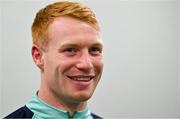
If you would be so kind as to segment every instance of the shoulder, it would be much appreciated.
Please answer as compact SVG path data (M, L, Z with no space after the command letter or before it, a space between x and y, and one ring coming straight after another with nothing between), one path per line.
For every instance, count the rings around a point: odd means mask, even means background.
M94 119L103 119L103 118L93 113L91 113L91 115L93 118Z
M32 118L33 116L33 112L30 110L25 106L24 106L20 108L8 115L9 116L4 117L5 119L8 118Z

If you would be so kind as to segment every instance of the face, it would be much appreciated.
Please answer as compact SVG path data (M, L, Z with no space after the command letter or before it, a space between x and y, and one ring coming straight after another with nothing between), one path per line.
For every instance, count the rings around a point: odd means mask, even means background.
M66 101L66 103L77 103L85 101L89 99L92 95L100 79L102 72L103 67L102 54L102 41L100 37L99 31L95 30L92 26L82 21L69 17L62 17L60 18L56 18L53 22L48 29L48 36L49 40L47 50L43 52L42 56L43 64L43 70L42 75L45 88L48 88L50 92L62 101Z

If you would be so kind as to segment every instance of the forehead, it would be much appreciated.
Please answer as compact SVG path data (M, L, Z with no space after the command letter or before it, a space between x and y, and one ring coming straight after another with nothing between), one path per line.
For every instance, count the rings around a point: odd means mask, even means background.
M52 33L58 33L60 35L64 35L64 36L77 33L79 31L86 33L92 33L96 35L99 35L100 32L95 29L87 23L85 22L72 17L66 16L62 16L64 17L59 17L55 19L54 20L49 26L48 28L48 32L49 34L47 35L52 35Z
M92 42L98 42L102 44L102 42L100 36L100 31L98 31L87 23L77 19L71 17L65 16L64 17L60 17L55 19L50 25L48 29L48 37L51 38L49 39L57 42L61 41L66 42L70 41L73 42L73 39L76 40L86 39L86 41ZM63 40L67 39L66 40L66 41Z

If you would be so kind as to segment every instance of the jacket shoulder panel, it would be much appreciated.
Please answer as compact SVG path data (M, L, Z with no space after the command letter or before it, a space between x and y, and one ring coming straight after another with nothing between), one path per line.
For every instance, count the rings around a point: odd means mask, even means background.
M34 114L33 113L32 111L25 106L24 106L20 108L8 115L9 116L4 117L5 119L8 118L32 118Z
M103 119L103 118L93 113L91 113L91 115L93 118L94 119Z

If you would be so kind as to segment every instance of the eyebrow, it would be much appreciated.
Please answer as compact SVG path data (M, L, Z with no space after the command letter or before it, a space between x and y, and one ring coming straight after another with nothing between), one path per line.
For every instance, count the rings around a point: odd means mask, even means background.
M95 43L91 46L96 46L102 48L103 48L103 44L101 43Z
M79 47L80 45L80 48L82 44L76 43L64 43L66 44L62 44L59 49L63 49L67 47ZM96 46L102 48L103 48L103 44L100 42L97 42L93 43L89 46Z
M63 49L69 47L78 47L78 44L68 43L69 44L64 44L59 47L59 49Z

